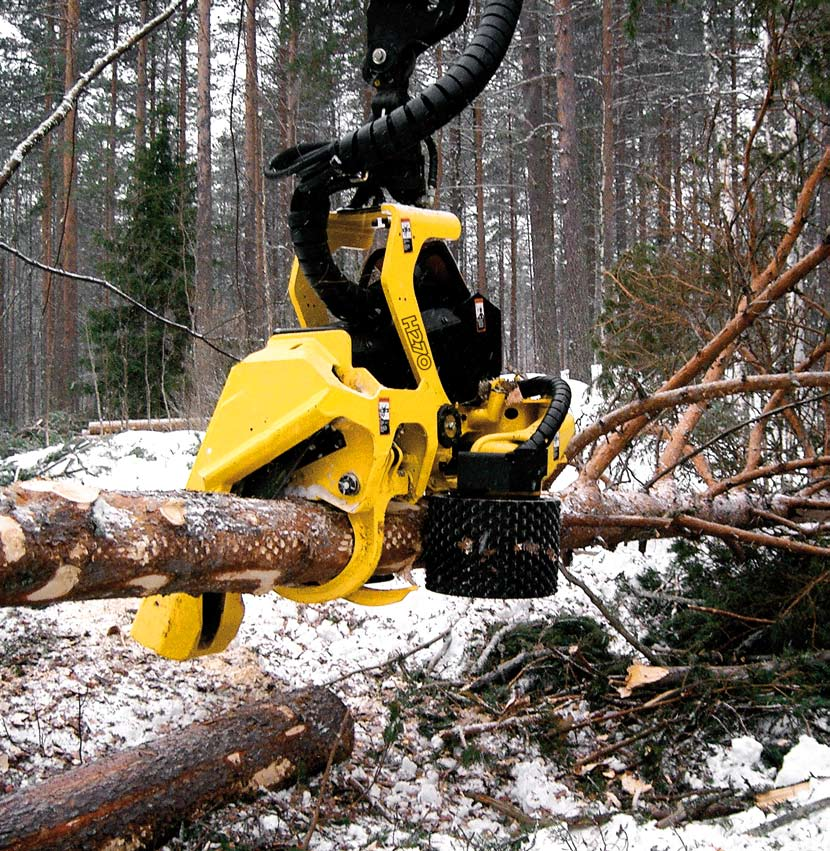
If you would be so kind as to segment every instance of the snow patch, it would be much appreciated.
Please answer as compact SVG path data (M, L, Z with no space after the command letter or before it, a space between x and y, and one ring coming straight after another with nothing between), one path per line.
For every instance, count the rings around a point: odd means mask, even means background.
M812 778L823 778L830 777L830 747L820 743L810 736L802 735L797 743L785 756L781 767L775 779L775 787L781 787L791 785Z
M727 786L741 792L766 788L771 784L772 770L764 768L761 764L762 744L749 735L732 739L730 748L713 747L714 752L707 760L708 767L712 775L712 782L718 786Z

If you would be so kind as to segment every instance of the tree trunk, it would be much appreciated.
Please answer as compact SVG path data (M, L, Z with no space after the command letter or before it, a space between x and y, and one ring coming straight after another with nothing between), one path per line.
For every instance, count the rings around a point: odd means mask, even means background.
M67 271L78 272L78 229L76 191L77 184L75 147L77 127L76 110L71 110L67 116L64 125L63 156L63 203L64 207L62 245L62 266ZM77 372L77 335L78 289L74 283L62 281L60 365L61 381L60 404L67 410L75 409L78 398L71 388ZM64 79L66 92L72 87L77 77L76 64L76 44L80 12L79 0L66 0L65 14L64 51L65 62Z
M0 491L0 606L39 605L71 600L146 596L161 592L223 592L264 593L275 586L320 583L334 578L346 565L354 542L347 514L320 503L293 499L253 500L222 494L183 491L141 494L104 491L70 482L28 481ZM673 536L705 534L828 557L830 549L752 530L760 525L770 528L770 511L785 523L789 518L813 520L830 515L830 502L753 496L746 492L668 495L576 484L563 493L561 551L598 544L611 548L622 542ZM420 554L423 507L406 505L386 514L384 547L377 573L384 575L406 572Z
M590 282L584 240L582 193L580 188L577 129L576 94L573 37L573 18L571 0L555 0L556 21L555 30L555 44L558 64L557 75L557 104L560 129L560 165L561 195L564 204L562 241L564 249L564 265L557 289L561 335L562 367L568 369L571 377L590 382L593 357L590 341L593 321L593 287Z
M225 802L255 794L260 788L279 789L293 784L302 770L304 777L324 770L331 757L338 762L347 758L354 747L353 721L341 699L325 689L318 687L269 701L247 704L219 717L193 724L153 742L149 742L61 774L39 785L0 797L0 849L51 851L157 847L176 831L184 819L194 819Z
M106 188L104 234L107 239L112 239L114 235L116 199L116 164L118 89L118 61L112 63L109 93L109 109L107 137L106 172ZM116 3L113 14L113 37L112 46L116 47L119 42L120 18L120 5ZM109 305L109 292L105 296L105 303Z
M188 30L188 0L181 0L181 19L179 27L179 68L177 116L178 134L177 154L180 161L183 165L187 159L187 56L188 40L187 36Z
M616 245L615 150L614 105L615 31L613 19L614 0L602 0L602 34L601 39L602 61L601 71L602 93L602 231L602 264L604 269L610 269L613 263ZM597 305L601 305L601 284L595 300Z
M135 138L136 153L144 147L146 139L147 93L147 77L148 39L142 39L137 46L136 63ZM148 21L148 0L139 0L139 9L141 26Z
M263 592L277 585L299 585L331 580L346 566L354 540L347 514L321 504L300 500L247 500L227 495L190 492L135 494L102 491L68 482L29 481L0 491L0 605L34 605L65 600L146 596L155 593L218 591ZM419 551L419 523L423 512L414 508L387 515L381 573L405 571Z
M525 132L527 139L527 194L530 223L531 256L533 272L533 292L540 311L540 322L544 330L541 349L535 353L539 361L535 366L555 374L560 367L559 344L559 323L557 315L554 244L555 240L553 185L551 154L552 149L550 104L546 94L548 87L547 79L543 73L540 40L540 16L538 0L530 0L524 4L521 21L522 27L522 69L525 82L523 89Z
M43 271L41 281L42 303L42 350L44 366L43 373L43 409L48 421L53 399L53 374L55 355L55 333L56 299L55 282L51 272ZM53 221L53 169L51 136L47 135L43 141L42 166L42 185L43 206L41 222L41 234L43 261L46 266L51 266L54 260L52 235ZM44 101L46 115L52 113L53 103L55 34L54 20L57 16L56 4L53 0L46 15L46 59L44 88L45 92Z
M477 100L473 108L473 125L475 172L476 224L476 243L477 247L476 270L477 290L484 295L493 295L488 291L486 245L486 230L484 192L484 175L483 108Z
M211 0L198 0L197 51L197 111L196 115L197 135L196 191L197 199L195 245L195 290L192 310L194 326L203 331L209 332L213 319L213 223L211 101ZM214 358L206 346L196 346L193 351L194 363L193 385L195 397L193 407L196 413L206 413L215 400L210 398L211 376Z
M245 172L243 211L244 244L243 249L243 266L245 302L243 306L246 323L246 336L251 344L260 344L265 336L267 325L267 311L265 294L264 243L262 208L263 187L261 177L259 98L256 24L257 0L245 0L245 48L246 68L245 91L245 140L244 144Z

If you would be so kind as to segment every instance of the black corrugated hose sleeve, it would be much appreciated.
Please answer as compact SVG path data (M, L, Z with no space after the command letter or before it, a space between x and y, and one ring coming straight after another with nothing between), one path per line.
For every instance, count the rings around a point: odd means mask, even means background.
M335 262L329 249L327 232L330 203L328 192L323 188L309 189L301 183L293 193L289 218L289 222L293 244L301 268L314 289L329 310L335 317L354 324L371 324L387 309L380 289L363 287L345 277Z
M402 149L420 143L461 113L485 87L503 60L515 30L523 0L487 0L474 37L463 53L441 78L405 104L332 143L298 145L274 158L265 174L271 177L298 175L301 180L292 200L291 232L299 262L310 283L332 314L347 322L371 322L382 308L368 303L369 297L362 288L345 278L330 253L326 234L330 195L348 185L349 177L365 172Z
M551 397L551 401L547 411L534 434L518 447L517 450L538 450L549 446L562 425L568 413L571 397L571 390L565 379L548 376L538 376L518 382L518 386L524 398L537 395Z
M425 139L450 121L472 102L485 87L503 60L515 30L522 7L522 0L488 0L480 15L479 25L472 40L463 53L441 78L405 104L385 115L342 137L336 144L338 155L346 171L362 171L391 156L399 149Z

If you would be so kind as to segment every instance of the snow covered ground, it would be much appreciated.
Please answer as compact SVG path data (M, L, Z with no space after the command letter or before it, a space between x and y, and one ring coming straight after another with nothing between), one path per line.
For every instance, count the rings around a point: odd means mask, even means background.
M160 659L128 639L129 625L138 603L132 600L63 604L40 610L0 609L0 793L38 781L52 773L122 747L131 746L249 699L311 684L328 684L349 706L357 724L354 756L333 772L332 798L363 798L359 806L333 802L311 841L311 849L533 849L555 851L559 849L785 851L824 848L830 825L830 809L817 809L762 835L752 835L787 811L830 796L830 748L824 745L830 726L802 732L786 744L789 750L778 772L761 761L762 744L748 734L702 747L697 764L687 767L701 787L756 791L803 782L795 799L767 812L755 806L726 818L662 829L642 814L650 793L646 785L608 759L604 774L605 793L587 797L573 781L572 769L549 754L544 756L520 723L476 736L474 760L464 742L433 734L410 706L431 688L446 695L443 721L463 726L479 720L474 706L453 698L453 690L470 681L493 626L572 614L598 615L582 592L563 581L555 598L514 603L446 598L421 590L396 606L365 610L345 602L303 607L272 594L246 598L246 617L238 636L226 653L180 664ZM47 472L119 490L181 488L200 440L196 432L136 433L85 439ZM317 787L266 793L254 802L231 804L170 842L169 848L281 848L303 837ZM661 568L667 561L666 549L655 545L644 555L630 547L577 554L572 570L608 601L616 599L620 577L632 579L647 566ZM17 464L23 471L51 455L45 450L1 462L6 472ZM567 734L566 748L585 748L585 730ZM633 626L623 600L616 600L617 610ZM396 663L394 659L421 645L423 649ZM568 710L576 718L586 710L578 704ZM620 638L612 649L630 653ZM630 802L621 813L620 798ZM330 808L338 818L324 818Z

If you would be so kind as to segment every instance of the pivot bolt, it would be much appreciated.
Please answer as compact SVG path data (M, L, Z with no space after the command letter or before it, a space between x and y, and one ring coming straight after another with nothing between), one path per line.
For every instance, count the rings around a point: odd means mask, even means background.
M350 472L343 475L338 482L338 487L341 494L345 496L351 496L357 494L360 489L360 485L359 480L355 474Z
M387 57L387 52L382 48L376 48L372 53L372 61L376 66L380 66L386 61Z
M437 424L438 438L440 445L450 449L457 441L461 435L462 426L460 413L453 406L444 404L439 409L437 419Z

